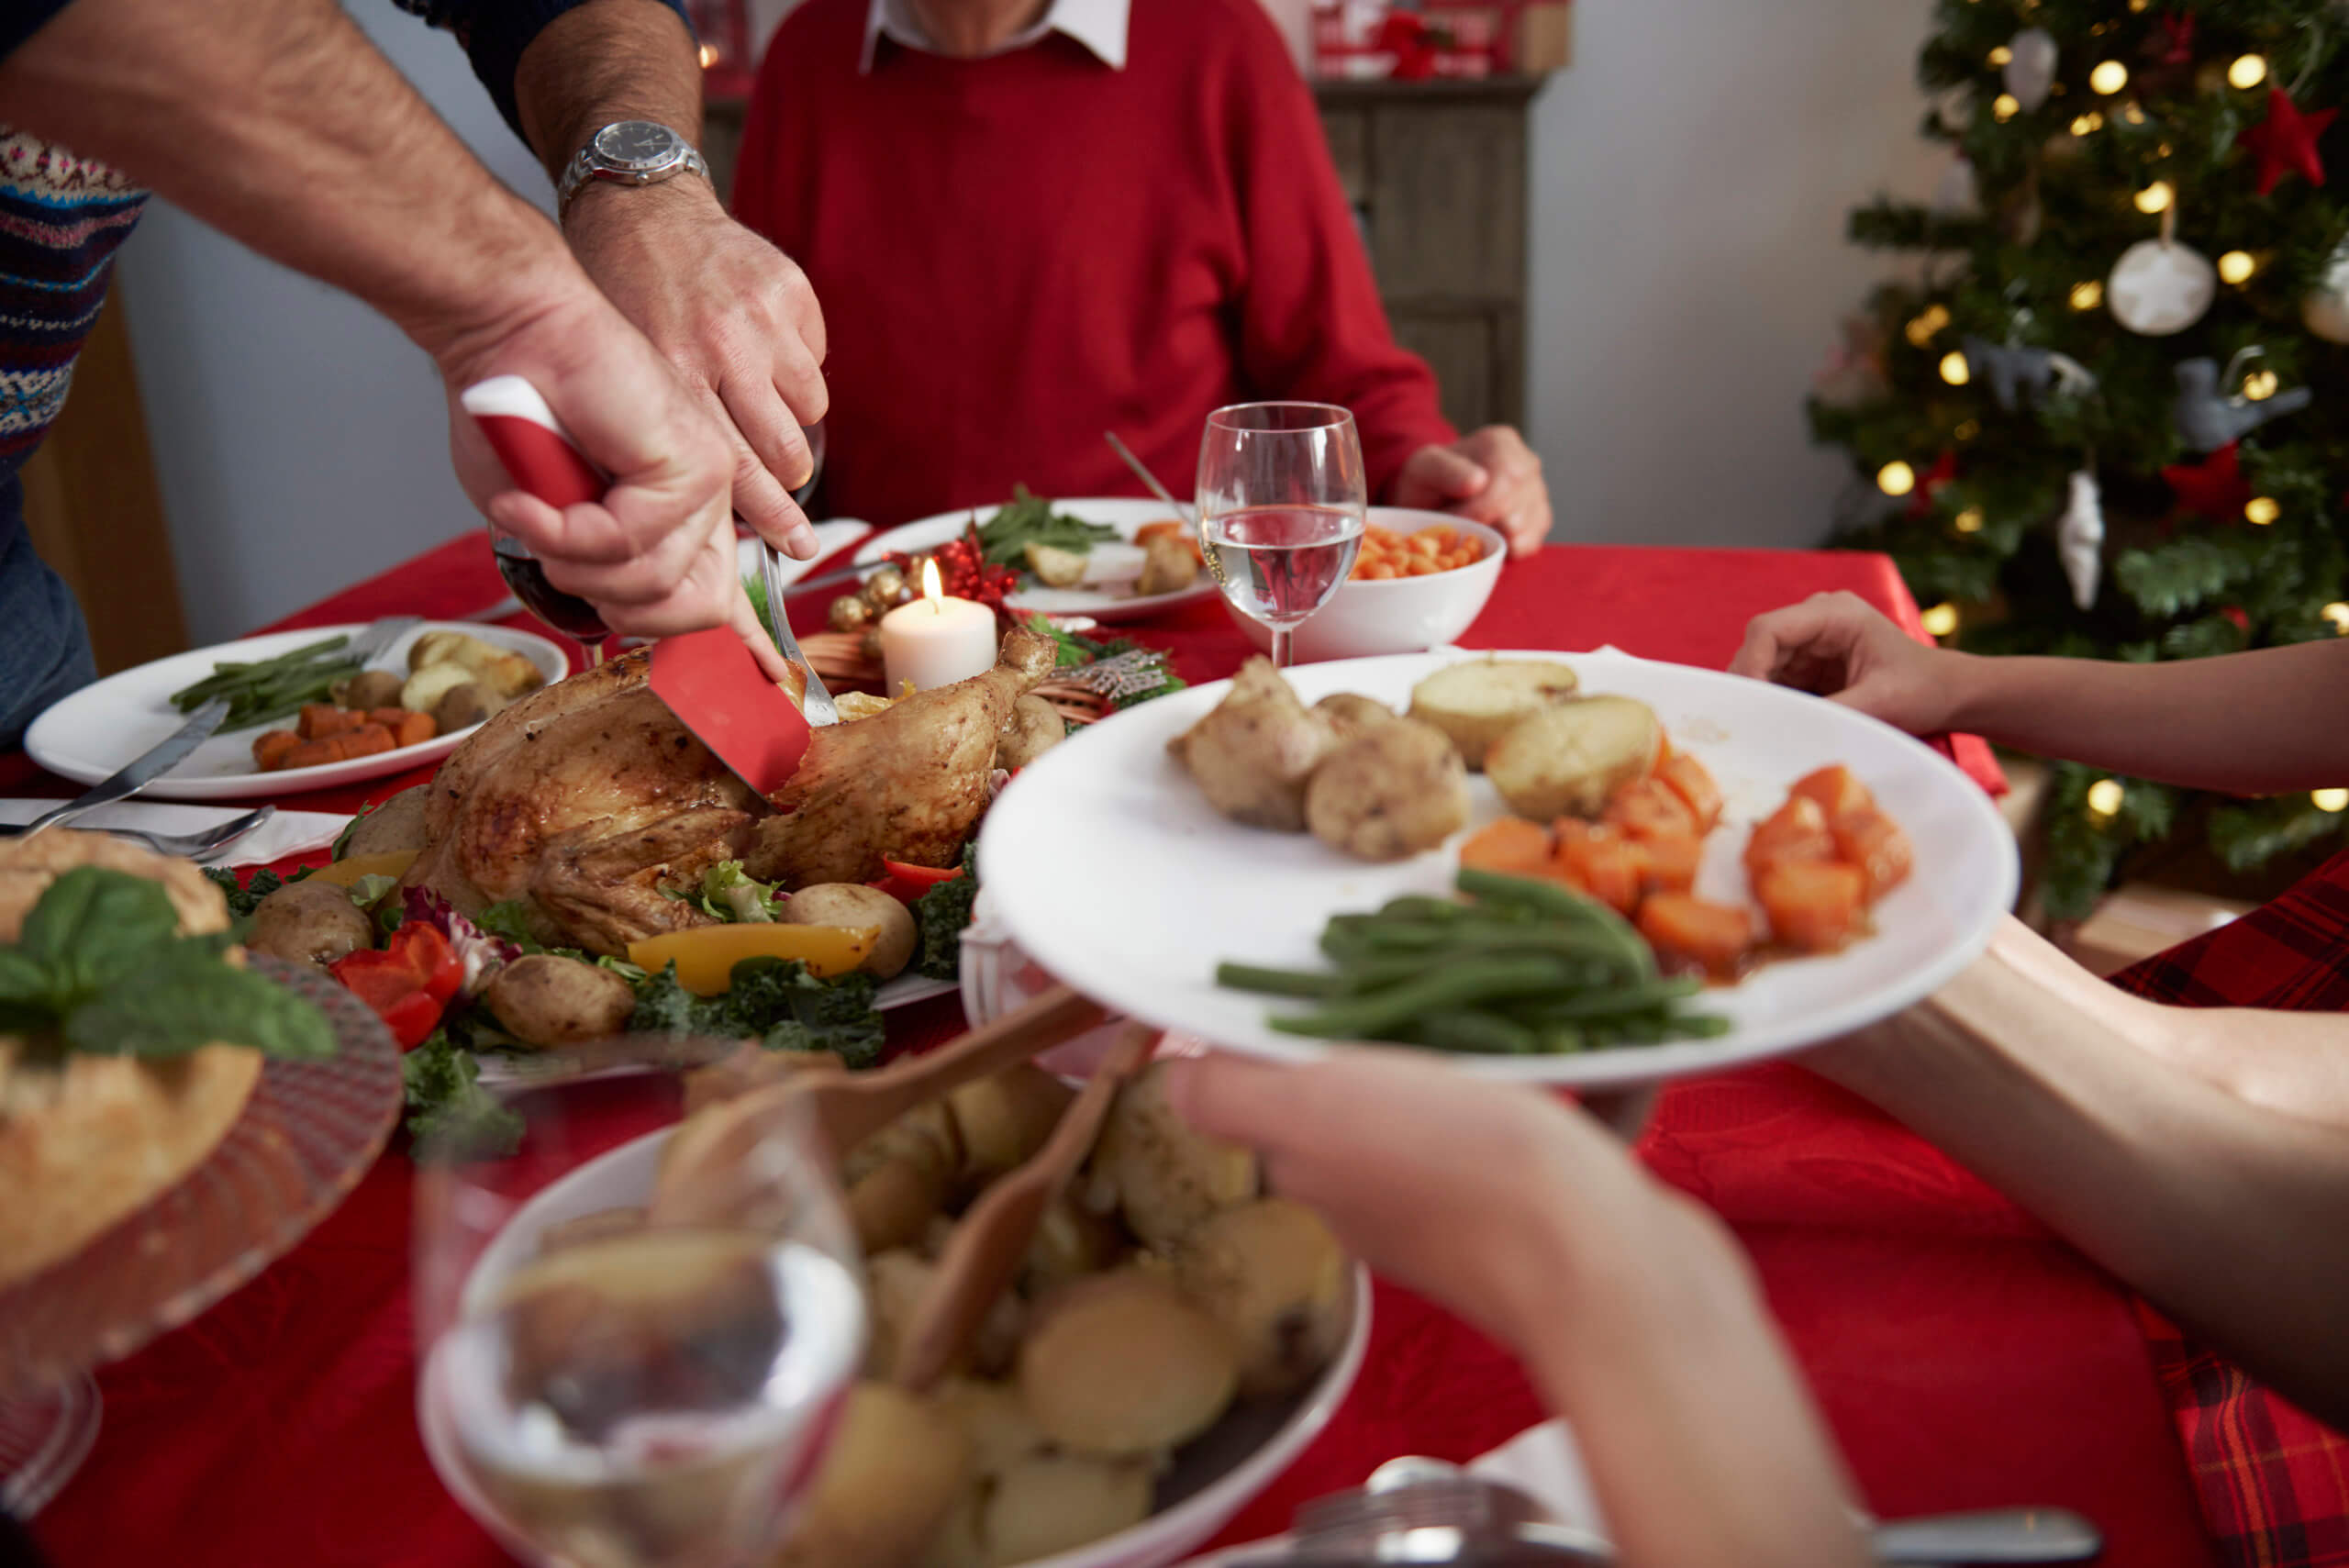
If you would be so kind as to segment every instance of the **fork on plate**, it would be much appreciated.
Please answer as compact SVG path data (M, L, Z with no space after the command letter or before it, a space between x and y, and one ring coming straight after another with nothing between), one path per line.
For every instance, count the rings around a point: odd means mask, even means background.
M276 812L275 805L267 805L200 832L176 835L154 833L139 829L117 827L87 827L79 830L98 832L143 843L160 854L199 862L206 861L267 822ZM23 836L25 825L0 826L0 838Z

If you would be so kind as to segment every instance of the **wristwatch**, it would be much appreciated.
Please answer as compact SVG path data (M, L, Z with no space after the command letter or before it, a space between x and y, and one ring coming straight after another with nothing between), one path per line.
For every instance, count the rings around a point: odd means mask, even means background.
M596 131L565 168L558 183L558 213L563 212L590 179L639 186L659 183L687 172L709 179L709 169L703 156L676 131L654 122L634 120L611 123Z

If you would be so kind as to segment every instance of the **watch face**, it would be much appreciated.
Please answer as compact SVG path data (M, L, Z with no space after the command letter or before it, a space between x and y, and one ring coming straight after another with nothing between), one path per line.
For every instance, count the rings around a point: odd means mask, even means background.
M663 126L649 122L630 121L606 127L595 138L595 152L604 161L629 170L651 170L671 161L677 154L679 142L674 133Z

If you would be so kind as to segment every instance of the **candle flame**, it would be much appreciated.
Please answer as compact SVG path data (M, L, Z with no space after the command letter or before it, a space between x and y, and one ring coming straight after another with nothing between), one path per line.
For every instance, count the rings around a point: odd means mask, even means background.
M942 583L937 562L933 558L925 560L922 570L921 584L924 598L935 614L942 614Z

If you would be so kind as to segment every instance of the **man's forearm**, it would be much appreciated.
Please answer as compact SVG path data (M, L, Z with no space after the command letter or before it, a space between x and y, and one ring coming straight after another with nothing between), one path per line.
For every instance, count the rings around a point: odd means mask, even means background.
M1887 1024L1811 1054L1808 1064L1887 1109L2029 1208L2083 1251L2324 1419L2349 1417L2349 1341L2337 1332L2341 1303L2349 1299L2349 1131L2260 1108L2141 1048L2138 1037L2161 1028L2160 1009L2106 987L2011 920L1985 958L1934 998Z
M1954 725L2019 749L2181 784L2250 795L2349 784L2349 726L2341 723L2341 693L2349 687L2349 639L2328 640L2218 658L2144 663L2039 658L1968 659L1960 669Z
M635 119L662 124L698 145L702 120L703 85L696 44L676 13L656 0L587 0L550 22L523 53L515 76L516 97L527 140L554 179L596 129L617 121Z
M240 0L236 6L190 6L178 0L76 0L0 66L0 117L112 164L257 250L361 296L436 355L461 354L467 340L528 316L550 282L578 277L555 233L483 167L330 0Z

